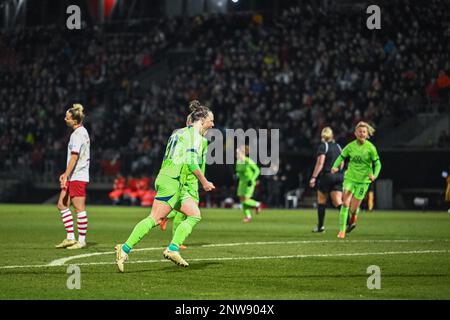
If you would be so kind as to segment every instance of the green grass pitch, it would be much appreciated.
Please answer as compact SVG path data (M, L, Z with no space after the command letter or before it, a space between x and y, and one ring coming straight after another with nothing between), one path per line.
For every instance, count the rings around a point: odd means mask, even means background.
M337 210L327 210L326 233L317 235L311 232L316 220L316 210L265 210L250 223L243 225L240 210L208 209L203 210L203 219L187 240L188 249L181 254L191 265L187 268L182 268L162 258L162 251L171 239L171 222L164 233L156 227L140 243L131 254L124 274L118 273L115 264L114 245L125 241L135 224L148 214L149 209L124 207L88 206L89 224L87 249L72 251L53 248L66 236L56 206L32 205L0 205L0 235L2 244L0 248L0 299L163 299L201 300L216 299L230 300L251 299L287 300L310 299L450 299L450 215L446 213L399 212L377 211L360 214L357 228L344 240L336 239L338 216ZM67 289L68 265L77 265L80 269L80 289ZM370 274L367 269L372 265L379 266L381 288L370 290L367 285Z

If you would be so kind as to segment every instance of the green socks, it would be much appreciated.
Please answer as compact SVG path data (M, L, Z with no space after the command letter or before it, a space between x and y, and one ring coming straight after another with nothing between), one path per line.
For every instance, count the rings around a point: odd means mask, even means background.
M167 215L167 217L165 218L170 219L175 218L178 212L179 211L173 210Z
M347 221L349 210L349 208L348 207L344 207L342 204L339 216L339 224L341 233L346 231Z
M246 203L245 205L245 201L242 205L244 214L247 218L251 218L251 212L249 208L250 208Z
M142 220L136 225L128 239L123 247L123 250L128 254L135 245L140 242L140 241L151 229L157 225L155 221L154 221L152 217L148 216L148 217Z
M187 216L180 212L176 212L176 215L174 217L172 227L172 235L174 235L176 230L177 230L178 226L187 218Z
M251 199L249 199L243 202L243 206L244 204L250 207L258 207L259 203L255 200Z
M180 245L184 243L186 239L190 234L195 226L200 222L201 218L202 217L198 217L188 216L186 219L179 224L174 233L171 243L169 247L170 250L178 248Z

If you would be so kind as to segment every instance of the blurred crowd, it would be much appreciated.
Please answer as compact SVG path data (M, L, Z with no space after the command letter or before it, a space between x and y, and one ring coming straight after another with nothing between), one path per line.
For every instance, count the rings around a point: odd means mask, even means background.
M87 26L74 34L52 27L18 30L0 34L0 94L0 155L9 152L25 152L37 169L45 168L45 155L52 152L64 154L69 133L63 120L68 104L79 99L85 103L92 143L99 169L106 174L116 174L122 163L127 163L126 171L139 174L157 169L168 136L173 129L185 125L188 100L197 99L211 107L215 114L216 127L223 130L229 128L279 128L281 133L280 152L314 152L322 129L327 124L334 129L338 142L345 144L352 135L354 124L363 119L376 127L386 118L392 118L397 126L419 111L443 112L448 104L450 87L448 49L450 35L449 6L446 1L432 0L423 5L405 1L388 2L382 8L382 30L367 30L366 25L367 14L356 11L329 11L314 1L305 1L273 18L254 13L200 16L192 18L166 18L148 25L130 24L119 28L99 29ZM195 51L193 58L170 69L167 80L154 82L150 90L145 89L135 75L151 67L156 57L184 48ZM107 111L94 121L95 110L102 102ZM113 89L114 95L105 98L99 94L106 85ZM289 185L295 185L300 177L288 175ZM280 171L290 171L288 164L283 163ZM448 143L448 134L436 144ZM126 154L132 155L125 161Z

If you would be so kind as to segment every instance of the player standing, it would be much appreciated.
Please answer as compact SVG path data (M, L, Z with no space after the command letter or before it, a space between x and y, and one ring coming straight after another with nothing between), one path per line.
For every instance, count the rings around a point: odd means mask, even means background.
M173 208L177 208L182 201L182 187L186 181L186 172L193 173L202 185L205 191L210 191L214 189L214 185L205 178L198 164L198 154L202 147L202 137L200 133L207 128L212 128L214 119L210 110L195 100L190 103L193 125L175 131L169 138L161 168L155 182L157 194L150 215L137 224L126 242L122 245L116 245L116 260L119 271L124 272L124 262L128 259L128 255L134 246L153 228L159 224L170 212ZM170 244L164 252L164 257L179 265L187 267L188 263L182 258L179 252L179 247L184 241L201 219L200 210L193 199L189 198L182 203L179 210L188 217L177 228Z
M252 199L256 185L257 179L260 173L260 170L256 163L249 157L249 146L242 146L237 149L237 156L236 173L239 180L237 194L239 198L242 205L243 212L245 216L243 222L247 223L251 221L252 217L250 210L250 208L255 208L257 215L261 210L261 203L257 201Z
M88 220L85 204L86 200L86 188L89 181L90 145L90 140L88 132L83 125L84 113L83 106L79 104L74 104L66 113L65 120L66 124L73 129L68 146L66 171L59 177L61 191L57 206L60 211L63 223L67 233L67 237L59 244L55 248L80 249L86 247L86 239ZM71 203L77 214L78 241L75 240L72 213L70 209Z
M342 204L342 188L343 176L342 172L335 174L330 173L333 164L340 154L342 150L339 144L334 141L333 132L330 127L325 127L321 132L322 141L317 150L317 158L314 170L311 178L309 184L311 188L318 187L317 193L318 211L318 226L312 230L315 232L320 233L325 231L324 223L326 207L328 195L330 195L333 206L339 208ZM340 168L342 171L343 163Z
M340 229L338 238L345 239L345 235L356 227L357 213L360 205L365 196L370 184L374 182L377 178L381 169L381 164L376 147L367 139L374 134L375 131L368 123L360 121L356 126L354 135L355 134L356 139L347 145L333 164L332 173L337 173L343 160L349 159L348 167L344 175L343 187L344 191L343 196L343 204L341 208L339 217ZM349 209L351 216L349 228L346 228Z

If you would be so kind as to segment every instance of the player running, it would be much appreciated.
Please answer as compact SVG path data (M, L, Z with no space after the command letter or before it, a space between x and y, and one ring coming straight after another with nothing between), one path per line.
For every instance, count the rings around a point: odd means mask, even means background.
M334 141L333 132L329 126L322 129L321 134L322 141L317 150L317 158L314 170L311 178L309 184L311 188L318 187L317 193L318 211L318 226L312 232L321 233L325 231L324 222L328 195L330 195L332 203L335 208L339 208L342 204L342 186L343 176L342 172L335 174L330 173L333 164L340 154L342 150L339 144ZM343 162L340 168L342 170L343 166Z
M375 130L368 123L360 121L356 126L355 131L356 139L347 145L334 163L331 172L337 173L343 160L349 159L348 167L344 175L343 188L343 204L341 208L339 217L340 229L338 238L344 239L347 231L347 233L353 230L356 226L357 214L361 203L365 196L370 184L376 180L381 170L381 163L375 146L367 139L374 134ZM346 229L349 210L351 214L350 226Z
M198 206L200 200L198 191L199 187L197 178L193 174L189 172L185 172L187 175L186 181L183 187L181 199L181 205L189 198L193 199ZM165 231L167 225L168 219L173 219L172 234L174 234L179 225L185 220L187 216L175 209L169 213L166 219L163 220L160 225L161 230ZM206 157L208 144L208 140L204 137L208 129L204 129L201 133L202 137L202 148L200 153L201 157L199 159L200 168L203 174L205 174L206 162ZM186 125L189 126L193 124L192 119L192 113L187 118ZM186 245L180 244L180 249L182 250L186 249ZM212 113L210 117L213 117Z
M242 222L247 223L253 219L249 208L255 208L258 215L261 210L261 203L257 201L252 199L256 185L257 178L260 174L260 170L256 163L249 157L249 146L242 146L237 149L237 155L236 174L239 180L237 194L240 200L245 217Z
M200 211L195 201L191 198L183 199L182 186L186 183L187 173L193 173L202 185L205 191L210 191L214 189L214 185L205 178L198 164L199 153L202 149L202 139L201 132L214 126L214 120L212 112L195 100L190 103L191 115L193 124L174 132L169 139L161 168L155 181L156 197L150 215L137 224L126 242L122 245L116 245L116 262L120 272L124 272L124 262L128 259L128 255L135 245L153 228L159 224L176 207L188 217L177 228L170 244L163 254L164 257L181 266L187 267L188 263L182 258L179 252L179 247L184 241L201 219Z
M62 220L67 233L66 238L59 244L55 246L56 248L79 249L86 247L86 239L88 220L85 204L86 200L86 188L89 181L90 145L90 140L88 132L83 125L84 113L83 106L79 104L73 104L72 108L68 109L64 119L67 125L73 129L68 146L66 171L60 175L59 179L61 191L57 206L60 211ZM71 203L77 214L78 241L75 240L72 213L70 209Z

